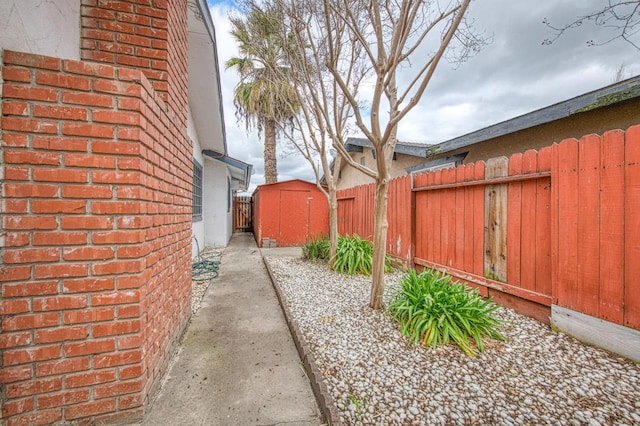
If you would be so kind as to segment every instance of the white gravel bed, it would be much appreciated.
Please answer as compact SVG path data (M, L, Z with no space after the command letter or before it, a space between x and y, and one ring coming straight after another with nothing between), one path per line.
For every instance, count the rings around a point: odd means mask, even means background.
M295 319L325 378L326 383L346 424L387 425L453 425L464 424L539 425L640 425L640 365L583 344L568 336L553 331L546 325L503 307L495 315L507 322L501 330L507 342L486 340L486 351L475 357L467 356L453 344L435 350L409 344L390 317L367 307L370 287L370 277L338 275L321 263L317 264L298 258L268 258L269 262ZM385 301L396 286L400 273L387 274Z

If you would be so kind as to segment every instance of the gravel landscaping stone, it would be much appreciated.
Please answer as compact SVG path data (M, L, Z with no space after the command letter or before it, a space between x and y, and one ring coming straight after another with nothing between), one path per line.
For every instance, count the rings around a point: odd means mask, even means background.
M312 262L299 258L267 258L303 338L311 351L340 412L341 420L347 424L423 425L478 424L526 425L535 424L564 425L640 425L640 365L584 344L566 335L552 331L550 327L503 306L495 315L506 322L501 330L507 341L485 340L486 351L475 357L468 357L454 344L435 349L411 345L388 315L368 308L370 277L340 275L328 269L325 264ZM400 272L386 276L385 304L398 284Z
M193 315L199 310L203 298L209 286L215 279L215 278L207 280L192 280L192 289L191 310ZM205 247L200 254L201 258L211 260L221 261L223 253L223 248L213 248Z

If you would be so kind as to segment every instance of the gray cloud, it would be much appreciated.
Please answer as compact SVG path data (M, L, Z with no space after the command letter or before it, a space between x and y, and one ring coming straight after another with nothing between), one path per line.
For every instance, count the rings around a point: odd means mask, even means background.
M570 31L550 46L543 46L542 41L554 34L542 22L545 17L558 27L581 15L597 10L602 4L602 0L538 0L534 2L515 2L511 0L474 1L468 15L475 20L475 27L493 35L493 43L457 69L447 62L442 62L420 103L399 126L399 138L406 141L437 143L573 97L610 84L618 68L624 63L628 77L640 74L640 53L631 46L619 40L602 46L590 47L585 44L588 39L607 40L613 34L610 29L586 23L581 28ZM242 124L237 126L232 100L233 88L238 81L235 72L221 70L229 155L253 164L256 171L252 178L252 189L263 182L262 145L255 131L248 135ZM235 44L230 35L227 13L231 6L226 2L212 5L211 9L218 41L218 53L221 64L237 53ZM288 155L278 160L279 179L299 178L313 181L313 173L305 159L298 155ZM284 145L279 152L288 152Z

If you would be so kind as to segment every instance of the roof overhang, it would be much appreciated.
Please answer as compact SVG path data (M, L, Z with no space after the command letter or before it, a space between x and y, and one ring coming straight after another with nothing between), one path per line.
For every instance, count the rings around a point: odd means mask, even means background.
M227 150L223 108L215 33L213 22L205 0L188 0L188 7L188 99L194 125L201 147L226 154Z
M223 154L210 150L202 150L204 156L211 159L225 164L231 177L232 183L231 189L242 192L247 190L249 186L252 173L253 166L249 164Z
M452 167L455 167L461 164L468 153L468 152L463 153L447 157L429 161L413 166L405 168L405 170L408 174L435 170Z
M610 85L549 106L484 128L431 146L431 155L439 155L457 150L484 141L527 129L578 114L601 108L635 98L640 97L640 75Z
M394 151L395 153L408 155L418 157L425 158L430 151L432 145L426 144L410 143L397 141ZM373 149L373 144L366 138L349 137L345 143L345 148L347 152L362 152L364 147Z

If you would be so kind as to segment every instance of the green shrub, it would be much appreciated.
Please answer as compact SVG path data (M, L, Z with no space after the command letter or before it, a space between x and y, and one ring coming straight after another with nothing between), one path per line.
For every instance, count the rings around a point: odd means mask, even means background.
M337 272L351 275L356 274L361 274L370 275L372 271L373 246L371 242L355 234L350 236L338 236L338 245L335 259L334 268ZM385 272L391 272L392 268L389 259L385 257Z
M480 352L484 352L483 336L504 340L503 336L498 331L501 321L491 315L500 307L481 297L476 289L471 290L462 283L450 281L452 277L430 268L417 275L414 269L400 279L401 286L392 297L388 310L391 316L399 322L401 333L409 338L414 344L419 342L424 346L436 347L442 344L448 344L450 340L457 344L467 355L474 356L476 351L471 342L475 341L475 345Z
M327 260L329 256L329 240L325 236L321 234L307 240L307 242L303 245L302 249L304 257L316 261L319 259Z

